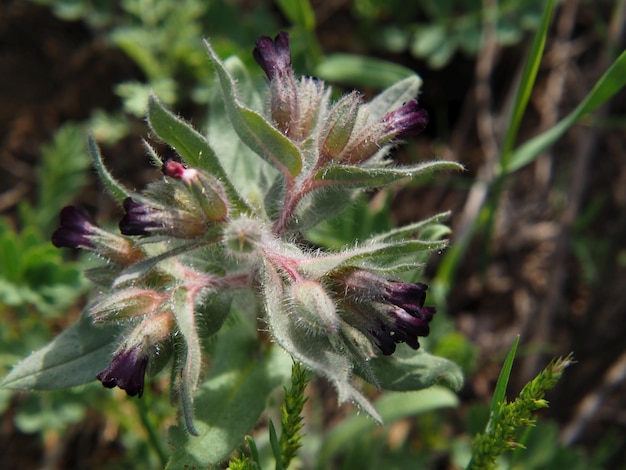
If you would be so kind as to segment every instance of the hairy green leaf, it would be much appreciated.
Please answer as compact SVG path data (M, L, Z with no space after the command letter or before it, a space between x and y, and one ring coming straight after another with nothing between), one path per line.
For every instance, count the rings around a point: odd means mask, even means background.
M327 169L320 170L314 177L315 180L323 181L327 184L340 185L353 188L375 188L390 184L403 179L409 179L419 177L435 171L444 170L462 170L463 166L458 163L449 161L433 161L411 166L388 168L365 168L357 166L338 165Z
M58 336L46 346L30 355L15 366L2 382L0 386L15 390L35 390L39 391L60 389L84 384L93 381L98 373L110 362L111 355L116 346L115 336L120 330L120 326L110 325L101 325L95 326L90 319L84 316Z
M209 43L205 42L211 61L214 65L219 78L223 93L225 106L232 125L243 142L259 155L277 168L287 177L294 177L298 175L302 168L303 159L299 149L284 135L262 116L258 113L246 107L240 102L235 84L229 72L213 50Z
M230 202L239 211L246 212L250 210L246 203L239 194L228 178L217 157L207 140L187 123L173 114L164 107L155 95L151 95L148 106L148 118L150 125L158 136L175 149L188 164L205 170L220 180L224 186Z
M242 443L245 436L257 422L265 407L267 396L277 387L285 383L290 378L291 360L280 348L272 347L262 353L256 352L256 338L238 326L219 333L217 349L214 354L216 363L210 373L208 379L201 384L195 396L195 424L199 437L190 436L182 427L171 427L170 432L170 441L174 447L167 469L192 468L204 468L212 464L217 464L225 460L233 449Z
M444 384L458 391L463 385L463 377L462 372L458 365L444 358L432 355L422 350L415 351L405 344L399 344L394 355L378 357L370 361L370 366L383 389L395 391L401 391L420 390L436 384Z

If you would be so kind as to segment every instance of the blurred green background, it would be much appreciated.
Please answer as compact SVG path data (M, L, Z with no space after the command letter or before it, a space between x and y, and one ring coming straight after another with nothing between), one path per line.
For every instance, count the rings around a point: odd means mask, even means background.
M623 90L576 124L556 142L521 163L514 151L537 135L545 135L578 106L625 47L626 1L558 1L549 27L543 55L525 110L516 99L545 3L540 0L333 0L325 1L125 0L26 0L1 2L0 7L0 377L16 362L44 344L78 318L89 287L81 272L96 261L57 250L48 241L63 205L80 202L101 221L113 224L121 212L98 184L87 157L86 135L95 136L113 173L130 188L140 188L157 176L141 144L148 131L143 116L149 90L201 130L209 114L214 79L201 40L208 37L221 57L238 54L263 84L262 74L250 55L256 37L290 31L294 64L298 73L318 76L335 85L337 96L358 87L368 96L415 71L424 79L420 100L432 117L426 132L399 149L394 157L403 162L442 158L460 161L468 170L461 174L446 174L375 194L309 235L312 241L328 247L348 243L390 226L419 220L450 209L453 245L458 247L430 258L424 274L439 312L425 348L460 363L467 377L457 406L441 411L434 401L396 413L383 429L361 422L351 407L337 408L333 389L320 379L311 383L305 417L306 435L298 464L303 468L459 468L468 456L471 436L482 429L502 362L517 333L522 337L509 390L511 398L553 357L573 351L577 362L548 397L551 405L524 440L528 450L515 452L505 463L510 468L626 468L626 352L623 339L626 329L626 100ZM167 395L166 376L149 379L150 391L139 402L102 388L99 383L66 391L33 395L0 390L0 467L8 469L161 468L167 449L167 427L176 420ZM524 111L512 133L511 115Z

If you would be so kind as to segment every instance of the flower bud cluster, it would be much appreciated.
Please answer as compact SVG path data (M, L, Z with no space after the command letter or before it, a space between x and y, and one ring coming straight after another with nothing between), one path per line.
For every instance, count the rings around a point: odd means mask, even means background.
M115 322L130 325L109 365L96 376L107 387L120 387L132 396L143 394L145 372L162 346L175 340L184 351L182 363L174 364L180 370L183 414L191 417L194 391L202 368L198 309L208 297L244 287L257 294L274 339L296 359L335 382L341 399L357 400L373 417L375 413L349 380L354 364L367 371L367 362L376 355L392 355L400 342L418 350L420 337L426 336L436 308L424 306L427 286L420 283L405 283L390 275L420 265L417 261L406 262L405 258L445 246L445 241L404 240L416 230L405 230L377 237L341 252L309 251L302 247L303 229L331 216L333 208L322 205L324 191L337 191L336 209L344 208L356 190L378 187L420 173L422 166L391 168L382 158L398 139L421 133L429 118L415 99L415 80L409 81L377 102L367 104L358 92L349 93L334 104L330 103L330 89L320 80L308 77L297 78L292 68L289 36L282 32L273 40L267 36L258 39L253 54L268 78L267 114L263 115L244 107L238 99L233 79L209 46L209 51L221 81L227 111L239 138L278 170L277 179L265 193L264 207L245 200L246 185L258 184L254 179L242 184L240 175L228 175L207 142L187 125L154 104L159 120L169 120L165 128L183 130L176 142L193 139L179 146L182 157L197 163L192 167L171 159L162 161L163 179L150 183L142 193L127 193L120 201L125 213L119 223L120 234L103 229L82 209L68 206L61 214L61 226L51 238L56 246L90 250L110 262L102 287L102 294L88 309L94 322ZM404 259L387 261L386 265L362 264L364 259L389 259L392 252ZM194 432L193 424L187 419L188 431ZM197 148L205 149L200 157Z

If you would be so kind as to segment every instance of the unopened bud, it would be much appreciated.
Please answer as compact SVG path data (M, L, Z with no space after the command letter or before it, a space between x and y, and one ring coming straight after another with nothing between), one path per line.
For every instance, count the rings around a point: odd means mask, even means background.
M132 317L149 315L157 311L166 299L165 295L152 290L134 288L130 288L119 292L110 293L104 298L92 305L89 309L89 314L95 322L112 321L110 320L118 321Z
M163 166L163 171L165 175L183 182L188 189L194 201L199 205L201 210L209 221L219 221L226 218L228 211L228 206L226 192L219 180L202 169L186 168L180 163L172 160L167 160Z
M155 235L164 235L182 239L191 239L200 236L206 232L206 224L199 214L197 215L183 210L154 207L134 201L131 197L124 199L123 206L126 213L119 223L120 231L126 235L140 235L144 236Z
M60 216L60 227L52 234L52 243L57 247L81 248L91 251L122 266L127 266L145 258L145 253L130 239L108 231L99 226L83 208L72 206L68 206L62 209Z
M358 110L361 103L361 98L357 93L353 93L346 96L337 103L330 112L320 134L319 148L320 156L319 154L320 163L325 163L335 159L344 149L350 139L358 114Z
M334 303L323 287L319 282L311 280L306 280L293 284L291 296L294 308L294 312L297 317L296 321L302 324L312 332L316 334L334 335L337 331L338 327L338 317Z

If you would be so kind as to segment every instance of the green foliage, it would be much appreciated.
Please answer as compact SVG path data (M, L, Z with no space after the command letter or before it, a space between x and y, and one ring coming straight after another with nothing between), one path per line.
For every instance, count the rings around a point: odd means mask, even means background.
M484 433L478 435L474 438L472 446L472 457L467 467L469 469L496 469L496 459L506 451L524 447L519 441L523 428L534 425L533 413L537 410L548 407L548 402L543 398L546 392L554 387L567 367L573 363L573 358L571 354L564 358L555 359L536 377L524 386L517 399L507 403L504 397L519 339L519 336L514 343L506 359L496 386L491 407L491 414Z
M304 393L307 385L310 380L306 371L299 363L294 362L292 367L291 384L289 389L285 388L284 402L281 408L281 432L279 445L280 451L280 456L274 455L278 463L279 460L283 469L287 469L291 461L300 447L303 436L300 432L304 425L301 414L306 400Z
M504 46L517 45L523 38L525 32L534 30L537 26L543 4L542 0L508 0L497 2L490 8L484 8L484 2L475 0L445 0L416 2L410 5L400 0L356 0L354 6L355 14L365 21L365 30L370 31L376 30L377 44L392 52L409 51L414 57L426 60L431 68L437 69L446 66L454 55L459 52L471 56L477 55L482 45L483 28L485 22L495 23L495 36L498 43ZM390 15L395 20L388 26L382 20Z
M37 184L38 192L36 206L23 201L19 207L20 230L16 230L7 219L0 219L0 301L4 307L16 308L26 316L27 307L31 306L45 316L55 316L63 309L72 305L85 288L85 282L77 265L63 262L61 255L50 243L48 237L61 209L85 185L89 161L85 154L85 142L84 127L69 122L58 130L51 143L42 147L41 162L37 174ZM9 339L17 332L7 325L5 340L12 344L16 339Z
M64 263L60 253L48 240L43 238L39 230L34 226L27 226L18 233L4 220L0 220L0 303L5 307L17 308L25 314L27 306L32 306L44 316L57 316L62 309L74 304L76 297L85 289L85 282L77 265Z

